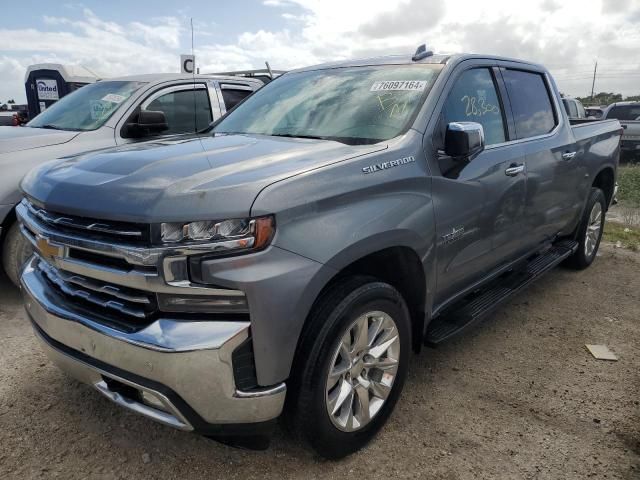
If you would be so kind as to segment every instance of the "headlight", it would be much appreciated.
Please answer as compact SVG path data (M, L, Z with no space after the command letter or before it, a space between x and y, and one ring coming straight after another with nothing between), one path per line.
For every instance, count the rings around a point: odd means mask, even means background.
M259 218L233 219L221 221L199 221L187 223L161 223L160 228L160 241L164 244L188 245L196 243L200 244L205 243L214 245L213 250L258 250L267 246L271 240L275 231L275 223L273 215ZM215 248L218 243L220 248Z

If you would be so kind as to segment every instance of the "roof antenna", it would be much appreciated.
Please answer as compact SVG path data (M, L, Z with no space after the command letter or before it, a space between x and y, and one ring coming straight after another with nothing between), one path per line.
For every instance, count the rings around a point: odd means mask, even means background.
M191 36L191 49L192 57L194 60L192 69L193 89L192 91L193 103L194 130L193 128L194 133L197 133L197 111L196 90L195 67L196 67L194 49L194 38L193 19L191 16L190 20Z
M433 51L431 50L427 50L426 44L421 44L416 50L412 58L413 61L418 61L433 55Z

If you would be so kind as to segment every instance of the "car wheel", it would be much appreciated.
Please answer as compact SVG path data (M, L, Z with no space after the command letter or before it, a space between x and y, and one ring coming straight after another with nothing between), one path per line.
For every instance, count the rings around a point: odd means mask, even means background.
M297 351L295 370L290 382L285 415L288 427L323 457L337 459L355 452L371 440L388 419L401 392L405 379L411 342L411 330L410 317L404 300L398 291L388 284L366 277L355 277L338 282L319 300L313 309Z
M579 244L576 251L568 260L568 265L576 269L582 269L586 268L592 263L596 256L602 236L604 228L606 211L606 201L603 191L597 188L592 188L583 217L578 227L576 239Z
M19 222L14 222L9 229L5 238L2 248L2 261L5 272L14 285L19 286L20 280L20 276L22 268L33 252L32 246L23 236L20 231Z

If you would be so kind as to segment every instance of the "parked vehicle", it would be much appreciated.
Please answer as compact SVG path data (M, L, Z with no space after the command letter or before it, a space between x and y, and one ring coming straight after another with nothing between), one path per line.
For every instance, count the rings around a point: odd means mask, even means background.
M288 428L326 458L340 458L364 446L389 418L406 380L410 351L443 342L486 315L489 310L564 260L576 268L587 268L595 258L616 177L621 129L616 119L571 126L548 70L527 62L483 55L434 55L421 46L416 54L327 64L286 73L264 87L212 127L211 136L188 140L164 140L89 154L44 165L27 175L21 185L26 197L17 209L23 231L37 250L21 277L27 311L44 349L55 363L120 405L171 426L239 443L266 434L281 413Z
M603 118L619 120L624 130L622 137L622 142L621 146L623 158L631 161L640 159L640 102L629 102L618 102L611 105L605 110Z
M103 76L86 67L79 65L66 65L50 63L29 65L26 71L24 79L27 102L27 113L32 118L48 109L60 99L82 87L100 80Z
M13 124L13 119L15 114L16 113L10 110L0 110L0 126L12 126Z
M0 183L0 226L3 266L10 279L18 285L20 268L31 253L27 243L22 238L15 220L14 209L21 197L17 186L27 171L47 160L158 137L198 132L220 117L244 98L263 85L261 80L229 76L174 74L149 74L104 80L86 86L64 97L28 123L24 128L0 127L0 168L3 173Z
M578 119L579 120L588 118L588 116L581 102L577 99L569 97L562 97L562 102L570 120Z
M25 117L26 113L26 105L6 104L2 104L0 107L0 126L13 126L18 125L20 120Z
M585 107L585 110L587 117L596 119L600 119L603 117L604 111L602 108L598 107Z
M12 126L20 126L25 125L28 121L28 114L26 110L19 110L14 113L13 116L12 122Z

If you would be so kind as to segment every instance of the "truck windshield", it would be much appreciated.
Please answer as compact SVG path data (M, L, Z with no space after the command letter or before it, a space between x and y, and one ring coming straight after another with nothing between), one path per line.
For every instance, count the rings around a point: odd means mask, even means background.
M608 113L606 118L612 119L616 119L624 121L631 121L640 120L640 104L635 105L620 105L612 107Z
M362 144L375 143L396 137L408 129L425 97L442 67L438 65L415 64L335 68L286 74L262 88L231 112L213 129L214 133L237 134L260 134L274 136L312 138L335 140L350 144Z
M36 128L48 128L62 130L85 131L99 129L111 116L143 83L130 81L101 81L83 87L67 95L30 121L26 126Z

